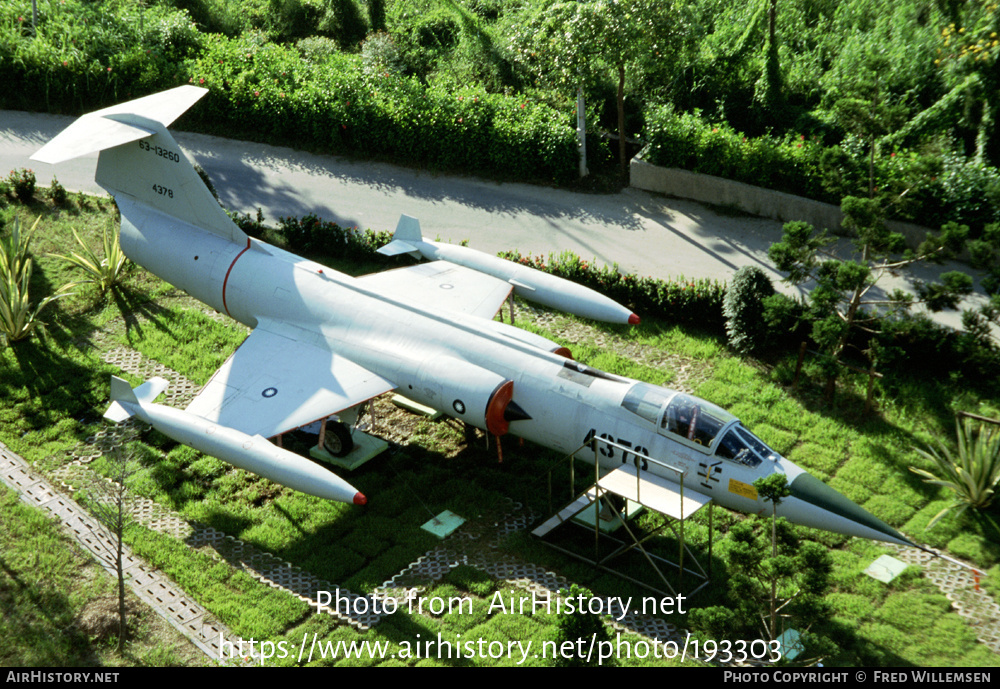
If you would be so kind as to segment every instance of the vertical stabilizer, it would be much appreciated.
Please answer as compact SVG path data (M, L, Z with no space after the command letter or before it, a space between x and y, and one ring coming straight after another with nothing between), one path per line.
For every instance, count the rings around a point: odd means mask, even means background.
M410 216L402 214L398 223L391 242L376 251L388 256L394 256L404 253L408 253L415 258L420 258L420 252L418 246L423 240L419 220Z
M416 242L421 242L423 239L420 224L418 219L404 214L402 214L397 224L397 227L393 236L397 240Z
M96 181L119 201L120 207L126 214L130 205L141 204L193 226L220 236L242 246L248 245L248 238L231 220L210 192L166 127L208 92L194 86L183 86L172 90L131 101L82 116L35 154L32 159L54 164L100 150Z

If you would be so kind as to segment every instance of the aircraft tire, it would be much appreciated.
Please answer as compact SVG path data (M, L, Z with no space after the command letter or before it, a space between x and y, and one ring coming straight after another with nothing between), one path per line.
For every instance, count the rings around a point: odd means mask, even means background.
M348 426L341 422L328 422L326 426L323 444L323 448L331 455L335 457L343 457L350 453L354 446L354 443Z

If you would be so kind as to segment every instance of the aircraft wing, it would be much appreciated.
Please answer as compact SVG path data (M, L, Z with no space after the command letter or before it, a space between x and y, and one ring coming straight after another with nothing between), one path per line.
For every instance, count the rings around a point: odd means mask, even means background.
M385 294L456 312L475 315L492 320L514 288L510 283L475 270L444 261L435 261L371 274L358 278L366 287L376 289Z
M351 361L324 348L294 338L293 330L282 328L284 334L267 322L261 322L231 357L223 364L188 407L186 411L250 435L258 434L266 438L297 428L360 403L394 388L393 384Z

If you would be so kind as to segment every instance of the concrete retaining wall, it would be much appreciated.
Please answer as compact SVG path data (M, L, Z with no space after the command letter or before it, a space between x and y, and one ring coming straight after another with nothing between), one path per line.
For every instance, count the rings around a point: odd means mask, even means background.
M831 233L844 234L841 225L843 216L839 207L786 193L762 188L739 182L675 168L659 167L646 162L640 152L630 163L631 187L714 205L735 208L747 213L784 222L802 220L819 229L828 229ZM925 237L928 229L911 223L887 221L888 229L902 234L910 248L915 249Z

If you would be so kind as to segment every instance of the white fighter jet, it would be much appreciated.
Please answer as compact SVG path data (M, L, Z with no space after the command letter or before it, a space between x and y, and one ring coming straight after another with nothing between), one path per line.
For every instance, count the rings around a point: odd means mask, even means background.
M248 237L228 218L165 127L203 96L205 90L184 86L83 116L36 153L34 160L55 163L100 150L96 181L113 195L121 212L121 246L132 260L207 304L254 330L182 413L169 415L151 401L156 386L131 393L118 382L110 417L118 420L132 412L160 427L178 440L230 460L243 449L257 454L241 465L282 482L284 456L261 451L262 440L357 406L389 389L497 436L510 434L568 454L595 438L610 442L599 446L601 464L608 468L634 466L636 472L677 480L676 474L639 456L659 459L683 473L685 489L702 492L723 506L746 513L772 510L751 485L756 479L776 472L785 474L793 494L779 503L778 513L793 522L848 535L905 544L911 541L774 451L721 408L691 396L577 364L559 344L493 319L515 285L551 293L553 283L498 268L492 275L442 260L354 278ZM389 252L433 250L408 219L408 228ZM329 485L314 493L360 503L351 488L330 473ZM591 296L566 288L579 313L587 310ZM228 441L211 443L204 438L224 430ZM610 318L631 319L627 310Z

